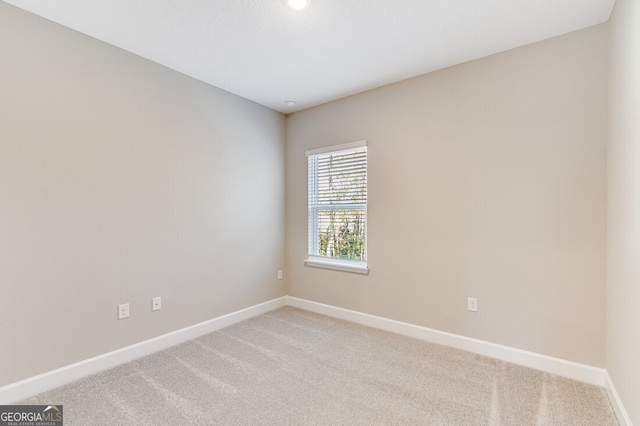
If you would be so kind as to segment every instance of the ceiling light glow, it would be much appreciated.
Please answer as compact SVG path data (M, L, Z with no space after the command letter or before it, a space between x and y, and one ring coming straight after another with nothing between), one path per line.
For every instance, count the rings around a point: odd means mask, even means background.
M294 10L303 10L309 7L310 3L310 0L286 0L286 3L288 7Z

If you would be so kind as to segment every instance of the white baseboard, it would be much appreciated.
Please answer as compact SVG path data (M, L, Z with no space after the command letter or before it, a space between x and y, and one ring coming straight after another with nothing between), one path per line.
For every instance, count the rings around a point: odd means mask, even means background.
M156 352L212 332L236 323L276 309L285 305L286 301L285 296L259 304L188 327L101 355L85 360L11 384L0 387L0 405L11 404L34 395L63 385L79 379Z
M617 418L621 426L632 426L631 420L626 410L623 405L611 378L607 372L605 372L605 379L606 381L605 388L609 397L609 399Z
M633 426L628 415L606 370L590 366L458 335L346 309L289 296L285 296L250 307L145 341L29 378L0 388L0 405L10 404L85 377L153 353L287 305L429 342L448 346L487 356L600 386L606 389L615 412L622 426Z
M604 387L606 370L599 368L523 350L518 349L428 328L385 318L310 301L290 296L285 296L287 305L364 325L429 342L465 350L474 353L494 358L569 378Z

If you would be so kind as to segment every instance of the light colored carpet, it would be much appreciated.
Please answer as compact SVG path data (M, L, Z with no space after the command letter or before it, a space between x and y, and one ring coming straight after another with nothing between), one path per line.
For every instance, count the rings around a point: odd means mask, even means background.
M425 425L618 425L604 389L463 351L432 344L289 307L285 307L138 360L39 395L22 402L26 404L64 404L65 425Z

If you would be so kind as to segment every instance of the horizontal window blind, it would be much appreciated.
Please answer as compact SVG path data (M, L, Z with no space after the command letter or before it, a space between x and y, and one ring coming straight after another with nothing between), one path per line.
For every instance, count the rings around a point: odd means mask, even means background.
M309 197L309 255L343 259L366 260L366 224L367 202L367 145L353 147L354 144L348 144L348 148L331 151L308 155Z

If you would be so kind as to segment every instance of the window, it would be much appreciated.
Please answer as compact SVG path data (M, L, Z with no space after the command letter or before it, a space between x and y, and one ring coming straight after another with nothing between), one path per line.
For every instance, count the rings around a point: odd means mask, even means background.
M368 274L366 245L367 211L367 151L366 140L337 146L307 151L308 166L308 256L305 265Z

